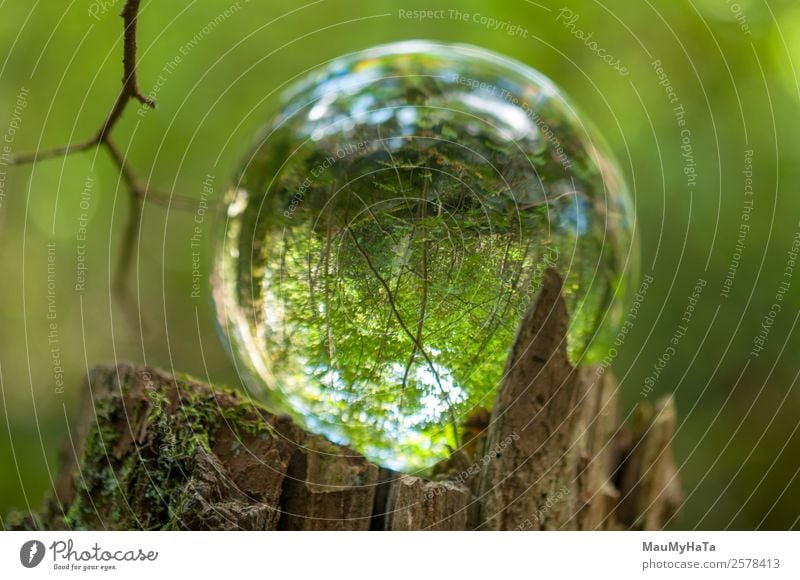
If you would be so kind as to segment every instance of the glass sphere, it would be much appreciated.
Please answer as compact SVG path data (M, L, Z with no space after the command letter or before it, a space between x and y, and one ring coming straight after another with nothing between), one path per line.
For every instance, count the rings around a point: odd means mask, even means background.
M618 317L630 247L631 214L623 181L605 147L552 82L526 65L475 47L414 41L377 47L332 61L292 86L242 167L226 198L212 282L218 321L242 377L273 410L291 415L306 428L351 447L384 466L408 472L428 469L463 444L463 423L477 408L491 408L521 316L535 298L546 269L553 267L562 275L570 319L567 348L572 362L585 364L603 350L602 329Z

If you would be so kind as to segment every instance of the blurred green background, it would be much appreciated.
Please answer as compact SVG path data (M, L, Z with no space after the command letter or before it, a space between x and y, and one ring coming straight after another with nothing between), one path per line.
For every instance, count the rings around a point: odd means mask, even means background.
M508 0L445 2L326 0L309 3L214 0L178 2L143 1L139 25L140 85L159 100L156 111L140 111L133 102L113 136L141 177L159 190L198 199L210 175L217 202L240 158L275 105L280 86L325 60L379 43L414 38L472 43L513 56L550 76L601 129L620 160L635 199L642 250L641 272L653 278L635 323L613 363L628 408L641 399L649 377L658 376L647 399L674 391L679 415L675 447L687 499L673 528L797 529L800 512L800 395L796 388L800 278L788 269L793 240L800 230L800 84L800 8L794 0L679 0L672 2ZM87 367L112 360L134 360L234 385L239 383L217 338L205 287L200 298L192 298L192 229L196 213L146 205L128 306L110 295L109 282L129 207L126 190L105 151L93 151L29 167L10 167L0 161L0 509L36 510L52 482ZM120 87L121 0L61 2L0 2L0 151L30 151L84 139L97 129ZM654 369L679 325L695 284L706 281L686 333L659 372ZM681 132L673 107L683 105L697 182L689 187ZM444 16L417 20L403 16L416 10L444 10ZM674 104L654 64L658 59L674 92ZM84 289L77 289L79 263L86 265ZM767 337L759 354L750 354L758 337ZM745 190L752 165L752 196ZM451 8L467 17L451 19ZM782 310L768 318L776 301Z

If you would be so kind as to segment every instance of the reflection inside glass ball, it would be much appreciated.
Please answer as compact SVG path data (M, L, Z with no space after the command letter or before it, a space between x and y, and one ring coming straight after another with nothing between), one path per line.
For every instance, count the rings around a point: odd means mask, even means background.
M630 210L619 172L598 139L549 80L526 66L475 47L410 42L379 47L336 60L289 88L283 104L244 163L225 204L213 279L217 317L241 374L274 410L288 413L309 429L352 447L380 464L409 472L428 468L461 446L464 420L477 407L491 408L522 313L533 301L547 267L561 273L570 317L568 352L573 362L586 363L603 349L603 331L618 314L630 244Z

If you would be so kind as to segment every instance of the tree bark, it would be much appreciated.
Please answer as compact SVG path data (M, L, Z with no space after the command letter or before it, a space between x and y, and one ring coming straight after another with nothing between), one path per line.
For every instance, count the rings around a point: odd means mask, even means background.
M276 416L235 391L131 364L97 367L88 375L79 418L65 453L55 492L40 514L14 518L17 529L417 530L659 529L673 514L682 497L670 445L675 423L675 408L669 396L653 405L640 404L634 425L620 426L617 384L603 367L572 368L566 356L567 313L558 274L548 270L538 298L525 315L510 354L488 427L476 437L471 454L460 452L435 468L431 480L396 473L372 464L356 452L301 429L285 416Z

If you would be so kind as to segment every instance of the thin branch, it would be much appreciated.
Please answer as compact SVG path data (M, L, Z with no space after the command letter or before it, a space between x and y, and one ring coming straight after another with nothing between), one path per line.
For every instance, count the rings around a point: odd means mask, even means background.
M150 201L162 206L183 209L193 208L193 200L154 191L137 178L126 157L112 140L110 135L131 100L136 101L149 108L156 108L156 102L142 93L138 83L137 70L137 23L141 0L126 0L121 13L124 24L123 43L123 72L121 89L110 111L93 137L86 140L45 150L15 155L9 160L12 165L24 165L67 156L102 146L107 152L117 167L132 197L130 212L125 230L125 244L119 257L117 277L117 286L120 290L126 273L132 263L134 241L137 237L141 214L140 201Z
M136 36L138 15L141 0L127 0L121 12L124 23L123 54L123 73L121 89L109 113L93 137L83 141L50 149L16 155L11 158L11 165L23 165L61 157L88 150L94 147L103 146L117 166L128 188L133 195L144 201L151 201L159 205L170 206L180 209L192 208L192 200L152 191L136 177L126 158L111 139L110 133L120 119L130 101L134 100L150 108L156 108L156 102L142 93L138 83L137 70L137 41Z
M178 209L189 209L194 207L194 201L190 198L186 198L174 196L157 191L151 190L136 177L126 158L111 139L108 137L101 142L106 149L115 163L119 168L120 172L130 191L135 197L143 201L149 201L164 207L172 207Z
M121 13L125 27L125 38L123 60L123 92L130 98L134 98L145 105L155 109L156 103L151 99L143 95L139 89L137 77L137 48L136 41L137 23L140 0L127 0Z
M136 36L138 12L141 0L127 0L121 13L124 23L123 54L123 75L121 89L110 112L94 136L87 140L74 144L57 147L47 150L21 154L12 157L11 164L18 165L28 164L43 160L66 156L73 153L85 151L101 144L109 144L109 134L121 117L129 101L135 100L150 108L155 108L156 104L154 100L142 94L138 85L136 64L137 60L137 43ZM112 157L124 174L126 172L120 158L112 153ZM126 175L126 182L131 183Z
M114 276L113 287L114 292L123 302L129 298L126 283L126 274L132 266L135 253L135 243L124 243L117 258L117 270ZM129 197L130 206L128 219L125 226L124 239L129 241L136 240L138 236L139 228L141 224L141 209L139 206L139 198L133 195ZM128 314L131 318L131 322L135 322L130 312Z
M82 152L97 146L98 141L95 136L90 139L82 142L65 146L56 147L48 150L20 154L12 156L10 162L11 165L20 165L31 164L40 161L63 157L78 152Z

